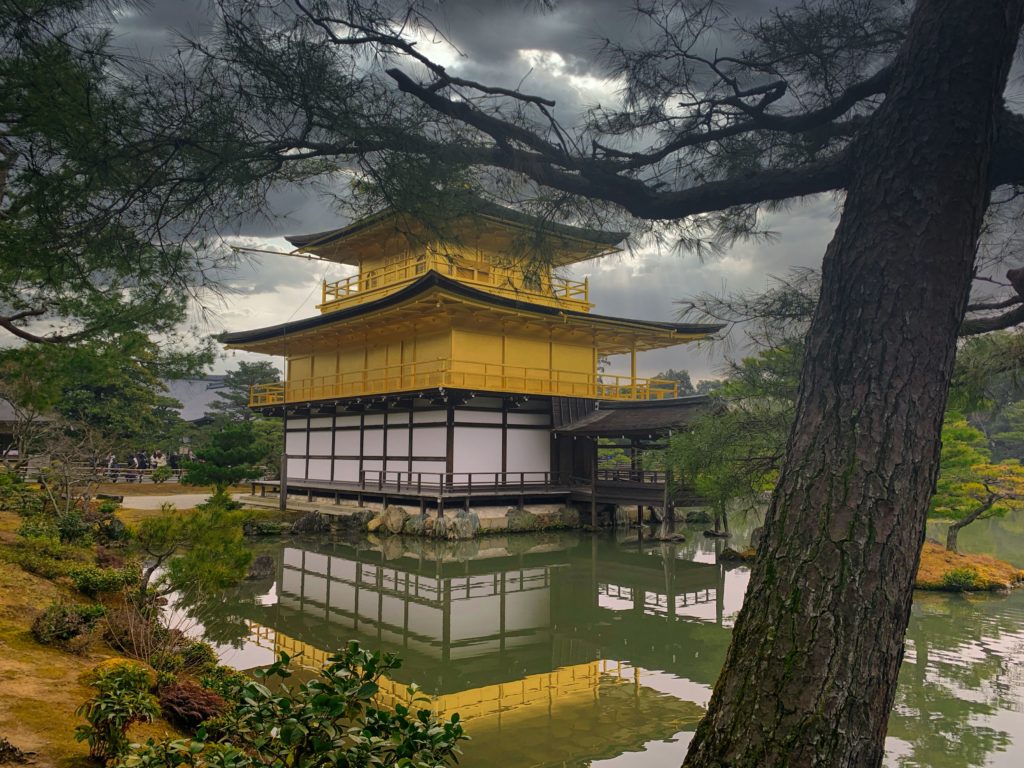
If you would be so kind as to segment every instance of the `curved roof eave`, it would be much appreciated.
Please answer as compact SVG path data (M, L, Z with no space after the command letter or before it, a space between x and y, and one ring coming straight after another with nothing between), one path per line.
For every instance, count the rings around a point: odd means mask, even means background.
M431 271L415 282L396 292L377 300L278 325L245 331L223 333L217 338L224 344L233 345L260 342L332 324L349 318L367 314L396 305L434 288L438 288L457 296L485 302L500 307L555 317L564 316L603 323L637 326L653 330L663 330L686 334L710 334L722 329L724 325L714 324L675 323L629 319L546 306L506 298L472 288L460 282Z

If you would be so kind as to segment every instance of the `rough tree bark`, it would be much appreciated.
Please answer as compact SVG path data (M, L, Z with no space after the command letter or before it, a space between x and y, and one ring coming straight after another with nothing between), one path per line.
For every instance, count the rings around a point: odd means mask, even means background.
M783 470L767 516L763 538L723 672L687 755L685 766L817 766L860 768L881 765L928 508L938 465L940 431L957 335L967 300L977 239L988 198L990 160L1003 90L1020 29L1022 0L919 0L894 69L891 90L850 154L850 181L842 218L824 259L821 298L809 332L796 417Z

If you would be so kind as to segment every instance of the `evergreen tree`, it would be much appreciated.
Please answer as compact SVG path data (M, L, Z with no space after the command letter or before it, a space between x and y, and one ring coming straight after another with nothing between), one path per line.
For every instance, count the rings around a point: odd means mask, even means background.
M258 417L248 406L250 388L254 385L279 382L281 374L274 364L268 361L249 362L241 361L236 368L226 373L222 388L217 391L217 398L210 406L210 412L231 421L252 421Z
M966 526L978 520L1006 515L1010 510L1024 510L1024 470L1019 461L1011 460L995 463L991 461L986 438L983 432L973 427L960 414L950 413L943 426L940 470L935 494L932 499L930 510L932 516L952 521L947 532L946 548L954 552L958 551L958 534Z
M209 434L204 443L196 449L194 461L186 462L182 482L190 485L211 486L214 492L212 500L223 505L228 501L227 488L244 480L259 478L265 469L259 464L267 452L267 447L257 440L252 423L244 422L227 424Z

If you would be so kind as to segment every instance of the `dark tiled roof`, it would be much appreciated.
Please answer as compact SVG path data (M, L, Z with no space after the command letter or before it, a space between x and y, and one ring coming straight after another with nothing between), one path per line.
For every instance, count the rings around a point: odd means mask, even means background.
M709 334L720 330L724 326L715 324L674 323L628 319L539 305L507 298L478 290L458 281L430 271L423 277L399 291L377 300L270 327L222 334L218 339L224 344L240 344L258 342L328 325L342 320L367 314L396 305L436 287L466 298L482 301L501 307L559 317L565 316L606 323L622 323L654 330L673 331L685 334Z
M661 400L601 402L597 409L577 420L556 429L557 433L591 437L610 437L661 434L684 426L698 416L715 408L714 401L705 394Z
M485 200L474 195L468 195L457 202L455 218L473 215L483 215L538 229L552 235L574 238L611 246L615 246L626 238L628 233L580 227L549 221ZM287 240L297 248L324 245L354 234L397 213L392 209L387 209L358 220L344 227L321 232L300 235L286 236Z

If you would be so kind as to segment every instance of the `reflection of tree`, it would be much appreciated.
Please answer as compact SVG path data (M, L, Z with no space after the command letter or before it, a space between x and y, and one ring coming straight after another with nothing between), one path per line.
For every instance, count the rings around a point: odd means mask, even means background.
M970 598L955 596L917 594L907 637L913 652L904 663L888 734L911 744L911 753L897 764L927 766L931 768L975 766L985 765L992 753L1004 750L1011 742L1011 734L987 725L985 721L999 710L1015 708L1019 694L1008 678L1006 654L991 650L996 641L1024 642L1020 626L1019 597Z
M205 640L218 644L239 648L250 633L246 620L245 606L250 606L270 591L274 582L274 576L263 579L241 580L224 588L186 588L177 590L175 606L190 619L203 625ZM261 554L272 554L277 561L279 544L275 543L251 548L254 557Z

